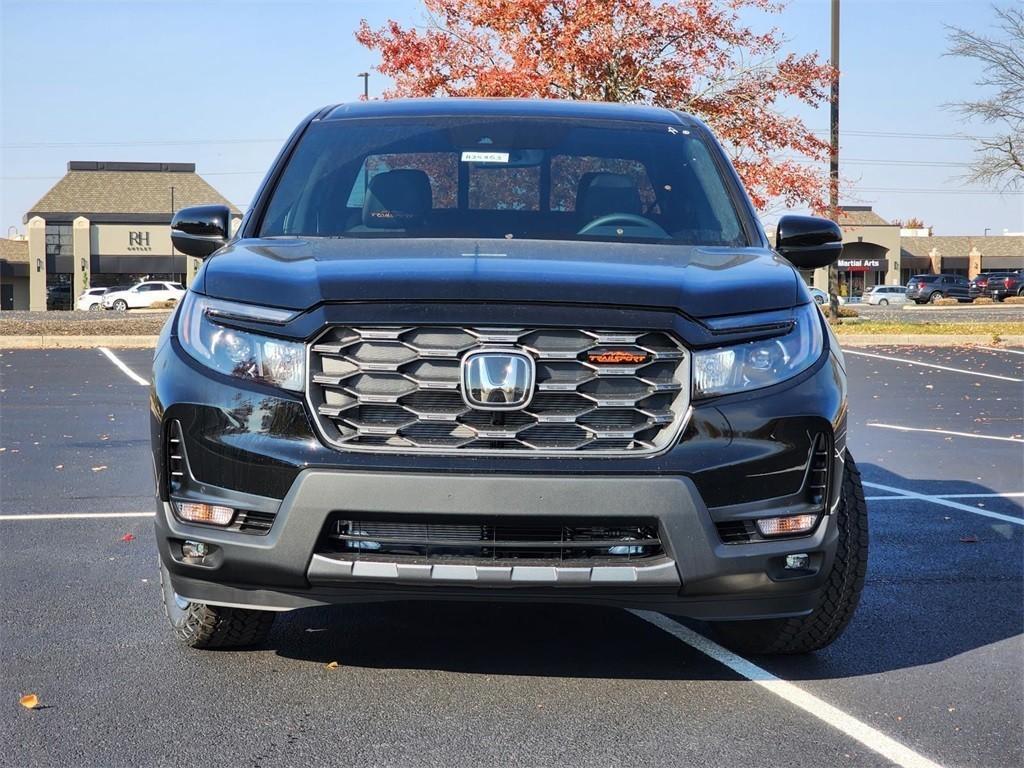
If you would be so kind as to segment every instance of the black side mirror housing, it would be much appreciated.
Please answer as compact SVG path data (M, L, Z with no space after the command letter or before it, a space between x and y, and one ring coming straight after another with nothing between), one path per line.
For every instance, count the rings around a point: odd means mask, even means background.
M776 231L776 251L799 269L805 270L821 268L830 265L838 259L842 251L842 232L838 224L828 219L806 216L786 215L779 220Z
M174 248L189 256L205 258L225 245L229 238L230 210L224 205L204 205L180 209L173 217L171 223L171 238Z

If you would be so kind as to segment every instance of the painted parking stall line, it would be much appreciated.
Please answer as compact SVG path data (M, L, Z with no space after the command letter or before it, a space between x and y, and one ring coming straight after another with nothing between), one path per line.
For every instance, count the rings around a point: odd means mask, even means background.
M1024 498L1024 492L1010 492L1006 493L974 493L952 494L934 494L931 498L942 499L990 499L1003 498L1007 499L1018 498ZM893 500L902 500L906 501L910 498L901 494L895 494L891 495L886 495L866 496L865 500L870 501Z
M0 521L25 521L103 519L134 518L151 518L155 516L155 512L104 512L102 513L38 513L16 514L0 514Z
M847 349L843 349L843 354L885 360L910 365L935 369L974 376L1018 383L1024 383L1024 379L956 368L906 359Z
M133 371L109 349L105 347L100 347L99 351L104 355L129 378L136 383L143 386L149 386L150 382L137 374Z
M905 498L929 502L938 505L1018 525L1024 526L1024 518L1015 517L963 504L948 498L924 494L909 490L866 481L862 481L863 486L899 495Z
M865 425L869 427L886 429L903 432L928 433L950 436L1001 441L1024 444L1024 438L1012 436L995 436L932 428L920 428L874 422L869 422Z
M633 614L659 628L747 679L832 727L888 760L891 764L907 768L940 768L938 764L900 743L871 726L789 682L782 679L704 636L661 614L642 610L630 610Z

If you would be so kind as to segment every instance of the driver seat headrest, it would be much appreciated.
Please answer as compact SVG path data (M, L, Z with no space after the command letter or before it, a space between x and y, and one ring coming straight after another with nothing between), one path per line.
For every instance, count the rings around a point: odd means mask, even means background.
M421 225L426 215L432 208L432 194L428 176L424 171L415 169L398 169L377 174L371 178L367 188L362 215L363 223L366 227L386 229L404 229Z
M588 222L607 214L620 213L638 215L642 214L642 206L639 191L631 176L624 174L600 171L583 173L577 187L576 208L577 214L583 221Z

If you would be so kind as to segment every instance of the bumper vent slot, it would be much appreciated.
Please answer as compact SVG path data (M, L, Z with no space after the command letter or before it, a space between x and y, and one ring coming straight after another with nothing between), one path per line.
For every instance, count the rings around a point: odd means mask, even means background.
M614 455L643 455L665 450L678 435L689 406L689 353L670 334L658 331L611 331L565 328L422 327L332 326L309 346L308 401L321 434L330 445L343 450L451 453L528 453L561 454L579 452ZM466 354L480 348L517 350L532 355L537 369L534 397L524 410L501 412L471 410L461 394L461 360Z
M723 543L728 544L747 543L758 536L755 525L752 521L728 521L716 523L719 536Z
M184 458L183 438L180 423L175 420L168 423L167 434L166 456L168 489L172 493L178 492L185 482L186 474L186 464Z
M810 464L805 487L807 501L819 509L826 509L828 498L831 458L828 437L822 432L816 436L810 460Z
M515 563L559 564L576 562L585 563L619 563L652 560L664 555L657 522L653 520L610 519L561 521L548 518L426 518L418 517L405 520L349 520L336 517L328 521L320 541L319 552L345 556L349 559L380 559L425 563L447 562L456 563Z

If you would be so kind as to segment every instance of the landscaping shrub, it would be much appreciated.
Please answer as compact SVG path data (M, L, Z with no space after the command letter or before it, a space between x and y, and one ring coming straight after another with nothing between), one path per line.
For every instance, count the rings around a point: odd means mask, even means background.
M954 306L960 303L956 298L945 297L947 298L941 298L934 302L936 305L943 306Z
M974 304L981 305L981 304L990 305L995 303L993 298L989 297L980 296L975 298L972 303Z
M1003 303L1012 304L1024 304L1024 296L1013 296L1005 298Z

